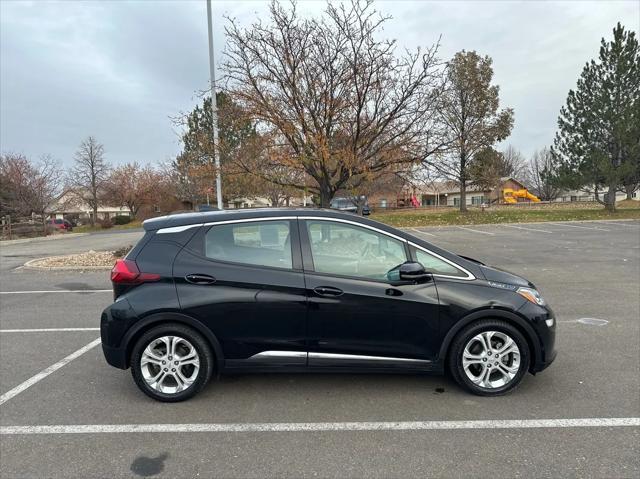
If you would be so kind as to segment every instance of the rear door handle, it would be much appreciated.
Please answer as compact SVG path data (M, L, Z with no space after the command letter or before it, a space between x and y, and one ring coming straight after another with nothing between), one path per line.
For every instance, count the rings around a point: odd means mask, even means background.
M314 287L314 291L317 295L322 296L335 297L340 296L344 293L343 292L342 290L334 287L326 286L319 286L315 288Z
M203 285L208 284L212 284L216 282L216 279L212 276L204 274L190 274L185 277L186 281L193 284L198 284Z

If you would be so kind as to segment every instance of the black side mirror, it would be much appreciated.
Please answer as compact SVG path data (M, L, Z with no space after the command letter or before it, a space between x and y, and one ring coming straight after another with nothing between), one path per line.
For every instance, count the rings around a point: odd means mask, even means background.
M423 281L430 278L432 276L425 269L423 265L417 262L405 262L388 272L387 275L388 279L393 283L399 282L402 283L413 283Z

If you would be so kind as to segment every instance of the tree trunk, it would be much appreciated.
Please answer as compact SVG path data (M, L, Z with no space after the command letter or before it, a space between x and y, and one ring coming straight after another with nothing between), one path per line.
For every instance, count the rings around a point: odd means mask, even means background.
M320 208L330 208L331 201L335 192L327 182L320 182L320 186L319 190L320 196Z
M460 211L463 212L467 212L466 197L466 180L462 180L460 184Z
M618 187L617 181L611 181L608 186L608 190L605 196L605 209L610 212L616 212L616 194Z
M270 196L270 198L271 206L275 208L280 206L280 194L278 193L272 193Z
M637 184L632 183L624 185L624 189L626 194L626 200L632 200L633 198L633 194L636 189Z

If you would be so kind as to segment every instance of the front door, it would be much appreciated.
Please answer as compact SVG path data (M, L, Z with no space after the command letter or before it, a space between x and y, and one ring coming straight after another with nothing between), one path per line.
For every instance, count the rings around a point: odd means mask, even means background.
M331 366L383 368L392 367L427 367L437 354L438 318L438 297L434 279L418 284L392 285L386 276L390 270L408 260L408 248L405 241L380 231L342 220L317 218L300 221L300 225L308 300L309 366Z
M229 222L202 228L176 258L173 274L182 311L206 324L221 344L224 354L226 367L257 367L306 366L306 294L300 254L297 223L295 219L282 218L250 221Z

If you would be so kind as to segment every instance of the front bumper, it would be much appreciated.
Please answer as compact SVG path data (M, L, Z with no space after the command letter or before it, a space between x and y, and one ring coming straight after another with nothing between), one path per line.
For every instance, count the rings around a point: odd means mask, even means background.
M517 311L526 317L533 328L539 341L540 351L536 356L530 367L530 372L535 373L543 370L550 366L557 356L557 351L555 347L557 320L553 311L549 306L538 306L528 301ZM553 318L553 325L548 327L547 320ZM537 338L530 338L534 340Z

